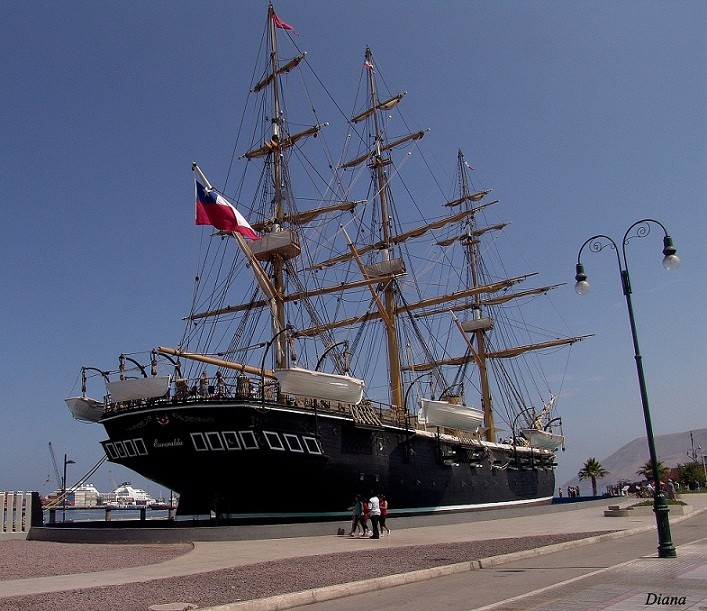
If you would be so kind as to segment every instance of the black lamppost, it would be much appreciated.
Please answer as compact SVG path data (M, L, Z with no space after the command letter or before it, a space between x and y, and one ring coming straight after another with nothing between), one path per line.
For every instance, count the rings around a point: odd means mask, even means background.
M294 327L288 323L284 328L277 332L266 344L261 362L261 403L264 407L265 401L265 362L269 349L279 336L284 333L293 331Z
M583 250L587 244L592 252L598 252L609 245L615 250L620 271L623 293L626 299L632 336L642 404L654 482L654 511L656 518L659 542L658 556L664 558L677 556L671 537L668 515L669 511L664 493L661 488L658 462L653 433L646 386L631 298L631 287L626 255L626 246L629 240L635 237L646 237L650 232L651 223L659 226L664 230L663 267L669 271L676 270L680 264L671 238L662 224L654 219L643 219L630 226L624 235L620 252L616 243L608 236L601 234L589 238L579 250L576 268L576 280L575 291L580 295L586 295L590 289L586 274L580 259Z
M698 446L698 450L700 451L705 481L705 486L707 486L707 466L705 462L705 453L701 446Z
M66 514L66 504L67 488L66 484L67 478L67 464L75 464L75 461L67 459L67 455L65 453L64 458L63 470L62 489L63 506L62 517L62 521L65 522Z

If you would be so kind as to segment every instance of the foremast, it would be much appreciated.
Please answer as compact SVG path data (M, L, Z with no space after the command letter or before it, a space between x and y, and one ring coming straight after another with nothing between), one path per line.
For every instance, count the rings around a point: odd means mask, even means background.
M275 346L275 369L288 368L286 295L285 277L288 261L301 254L298 232L284 225L295 225L299 216L294 210L286 209L286 202L291 203L289 177L286 166L286 150L302 139L317 133L328 124L317 124L293 135L286 128L281 97L281 75L290 72L302 62L306 54L302 53L280 66L277 45L277 28L292 29L278 19L271 2L268 8L267 28L269 43L268 71L266 76L251 89L253 93L270 88L272 115L270 119L270 135L262 145L246 153L243 157L247 159L264 158L271 168L272 208L265 223L255 225L265 232L262 240L250 247L252 253L248 253L242 239L238 241L248 257L270 263L270 282L273 288L271 298L271 336ZM251 266L257 277L258 265Z
M271 142L275 145L271 155L273 166L274 209L273 214L275 231L282 227L284 214L283 205L283 157L281 153L282 147L280 143L281 125L281 116L278 75L279 65L277 50L277 40L275 18L275 12L271 2L268 11L268 21L270 45L270 61L273 86L272 85L273 105L272 130ZM284 261L282 254L276 252L271 258L273 269L273 282L276 293L272 332L277 344L275 359L276 368L285 368L287 364L287 355L286 338L283 332L286 325L286 318L284 300L284 279L283 275Z
M251 93L262 95L262 109L267 108L261 143L242 155L241 159L252 160L262 158L264 170L262 176L264 189L262 202L269 202L269 209L261 211L263 221L254 223L252 228L263 233L258 241L247 243L238 232L220 232L236 240L258 285L266 298L266 301L252 301L237 307L218 308L204 312L192 314L186 319L193 322L200 318L213 317L225 313L270 306L270 338L267 345L274 344L274 369L287 369L289 365L288 343L291 339L286 332L292 329L288 324L287 303L293 300L286 295L286 279L291 260L301 255L300 241L297 229L301 223L332 210L351 210L356 202L345 202L299 214L295 208L287 168L288 149L304 138L318 133L328 123L316 124L296 133L290 133L283 110L281 76L295 69L307 55L301 53L280 66L277 43L277 29L293 29L277 17L273 5L269 3L266 27L267 57L263 78L251 88ZM210 185L197 165L193 163L193 168L211 191ZM186 358L201 360L191 354L181 353ZM235 363L233 369L243 369L243 364ZM266 375L262 366L258 371Z

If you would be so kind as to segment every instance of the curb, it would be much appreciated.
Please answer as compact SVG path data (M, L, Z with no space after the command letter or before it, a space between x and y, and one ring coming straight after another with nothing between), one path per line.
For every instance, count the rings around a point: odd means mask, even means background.
M487 558L398 574L356 582L340 584L269 597L203 608L203 611L277 611L356 595L454 574L494 567L508 562L541 556L571 548L618 539L656 529L654 525L627 530L615 531L580 539ZM706 506L671 521L675 523L706 511Z

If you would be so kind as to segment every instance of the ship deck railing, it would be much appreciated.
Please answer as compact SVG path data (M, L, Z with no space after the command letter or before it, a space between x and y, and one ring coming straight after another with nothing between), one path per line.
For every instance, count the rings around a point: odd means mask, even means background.
M105 416L131 411L138 411L196 404L225 404L237 402L262 403L264 409L288 407L310 411L335 413L351 417L357 422L370 425L395 424L405 426L405 418L398 415L400 411L387 404L367 399L356 404L311 397L299 397L281 394L275 384L267 384L264 393L254 386L247 392L234 392L229 390L218 392L210 387L206 393L195 392L193 388L188 392L171 392L161 397L139 399L119 402L111 400L110 396L105 397L104 410ZM408 426L414 426L412 421L417 419L411 416Z
M197 379L195 384L189 385L189 380L183 379L173 384L168 394L162 397L121 402L112 402L108 396L105 400L105 417L131 411L140 411L148 409L168 409L176 406L201 405L207 404L214 405L227 404L236 402L261 403L263 409L277 409L288 408L313 412L334 414L352 420L355 426L362 428L380 429L386 426L408 431L412 434L436 435L449 440L453 439L462 446L469 447L482 445L481 433L428 426L420 422L414 414L408 414L392 405L365 398L358 404L354 404L318 398L280 394L278 382L266 382L264 387L252 381L246 386L239 387L227 383L218 389L210 385L200 391ZM529 449L517 444L516 449L524 453ZM499 447L513 445L501 443ZM540 448L533 448L536 453Z
M173 382L168 393L161 397L139 399L119 402L113 401L109 395L104 398L104 415L109 416L130 411L138 411L196 404L220 404L238 402L262 402L264 409L273 408L290 407L309 411L333 413L352 418L358 426L379 427L384 425L404 427L416 430L424 430L424 425L418 424L417 419L414 415L408 415L406 422L405 411L388 404L365 398L359 404L355 404L318 398L281 394L277 381L267 381L263 387L259 381L249 378L246 383L234 384L223 383L218 386L199 384L199 379L180 378Z

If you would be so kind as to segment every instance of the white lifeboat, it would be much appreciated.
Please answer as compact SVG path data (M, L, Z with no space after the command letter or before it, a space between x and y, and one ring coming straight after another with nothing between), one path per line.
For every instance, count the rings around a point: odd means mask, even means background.
M420 409L418 413L418 421L429 426L437 426L475 432L483 424L483 411L472 407L440 400L431 400L422 398L420 401Z
M80 421L94 423L99 422L102 417L104 405L103 402L84 396L72 397L65 399L65 401L74 418Z
M531 428L525 428L521 430L522 435L527 439L531 447L535 447L553 451L560 447L564 441L564 436L559 434L548 432L550 431L539 430Z
M107 382L106 386L110 394L113 401L118 402L162 397L166 395L169 389L171 381L171 376L156 376L145 378L129 378Z
M360 403L363 397L364 381L347 375L332 374L295 367L285 369L278 369L273 372L280 385L281 392L286 394L354 404Z

